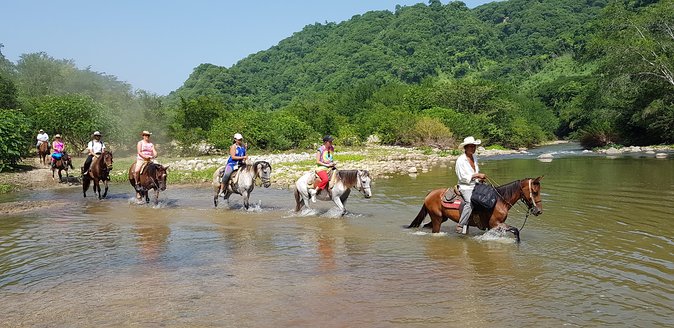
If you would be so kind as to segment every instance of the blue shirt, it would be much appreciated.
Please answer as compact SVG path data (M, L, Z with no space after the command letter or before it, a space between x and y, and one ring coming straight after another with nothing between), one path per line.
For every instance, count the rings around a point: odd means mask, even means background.
M227 160L227 165L233 167L237 165L243 164L243 160L234 160L231 155ZM236 148L235 155L238 157L242 157L246 155L246 149L242 146L237 146Z

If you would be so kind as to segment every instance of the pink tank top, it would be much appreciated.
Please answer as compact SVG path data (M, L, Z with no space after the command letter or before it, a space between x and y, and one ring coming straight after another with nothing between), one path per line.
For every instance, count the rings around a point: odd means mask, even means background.
M141 145L141 152L144 156L149 157L151 157L153 154L154 147L153 143L146 143L142 141L140 141ZM137 155L137 159L139 160L143 160L145 159Z

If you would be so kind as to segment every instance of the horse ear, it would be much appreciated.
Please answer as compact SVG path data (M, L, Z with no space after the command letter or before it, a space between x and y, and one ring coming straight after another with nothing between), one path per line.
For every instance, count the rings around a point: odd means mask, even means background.
M166 170L168 170L170 166L171 165L165 165L164 168Z
M544 178L544 175L538 177L533 181L538 182Z

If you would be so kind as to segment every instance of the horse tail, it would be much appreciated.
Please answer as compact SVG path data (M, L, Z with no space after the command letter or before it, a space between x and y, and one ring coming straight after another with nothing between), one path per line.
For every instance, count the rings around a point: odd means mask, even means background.
M421 224L427 215L428 211L425 204L423 204L419 212L415 218L410 224L407 228L418 228Z

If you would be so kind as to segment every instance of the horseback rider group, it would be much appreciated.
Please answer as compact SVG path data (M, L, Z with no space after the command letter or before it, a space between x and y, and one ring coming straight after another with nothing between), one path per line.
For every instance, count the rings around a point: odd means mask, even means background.
M460 219L456 227L456 233L466 234L469 220L472 213L471 197L476 184L484 182L487 177L484 173L480 173L477 157L475 156L477 146L481 144L481 140L470 136L465 138L459 146L465 151L456 161L455 171L458 181L458 190L465 204L461 212ZM309 190L312 202L316 202L316 195L329 188L329 172L335 169L333 138L330 134L322 138L323 143L317 150L315 157L315 172L317 179L314 183L314 187ZM220 190L224 193L234 172L246 165L247 156L247 145L243 143L243 137L239 132L233 135L233 142L229 149L229 155L220 184ZM158 155L156 148L150 140L152 134L148 131L141 131L142 140L138 141L136 149L137 153L136 161L132 171L136 191L143 191L140 182L140 174L143 167L152 162ZM86 175L90 168L93 158L102 154L106 151L106 147L101 139L103 134L96 130L92 135L92 139L87 146L88 155L82 167L82 176ZM57 160L67 156L65 152L65 145L60 134L56 134L50 148L54 150L51 159L51 167L55 166ZM38 150L42 143L48 143L50 137L41 128L36 138ZM445 200L449 198L453 193L450 189L445 196Z

